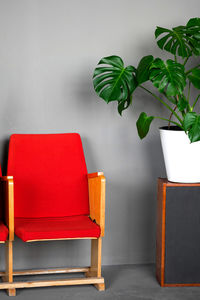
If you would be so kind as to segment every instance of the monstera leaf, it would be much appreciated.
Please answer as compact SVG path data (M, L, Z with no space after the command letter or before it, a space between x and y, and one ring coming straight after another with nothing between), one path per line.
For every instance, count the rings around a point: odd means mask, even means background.
M177 105L178 109L180 112L184 112L184 111L188 106L188 102L185 96L184 95L180 95L182 96L178 97L178 100Z
M192 142L200 141L200 115L196 115L198 114L195 112L188 112L185 117L183 123L184 129L188 134L189 138L192 144Z
M130 97L133 92L137 86L135 75L133 73L137 70L132 66L124 67L123 60L118 56L111 56L102 58L97 65L104 65L95 69L93 77L93 82L95 90L99 96L105 100L108 104L111 101L117 101L125 106L125 102L130 102Z
M144 83L144 82L149 80L149 71L152 63L154 59L152 55L148 55L148 56L143 57L140 61L137 68L136 73L136 79L139 85L140 84Z
M191 81L195 88L196 87L198 89L200 89L200 70L199 68L195 68L195 70L194 68L188 76L189 80Z
M187 32L186 37L189 42L190 45L192 49L193 54L197 56L199 56L200 54L200 18L193 18L189 20L186 26L186 30Z
M182 57L188 57L192 55L192 54L199 55L200 55L200 18L194 18L189 20L186 26L180 26L172 28L172 30L166 29L167 28L157 27L157 28L155 32L155 38L161 37L157 42L158 46L163 50L163 49L175 55L177 54Z
M140 138L141 139L142 139L148 134L151 123L153 121L154 117L152 116L148 117L145 112L142 112L139 117L136 123L138 134Z
M186 84L186 76L184 72L184 66L170 59L166 61L166 63L161 59L157 57L151 65L150 70L150 79L155 87L161 92L165 92L168 97L177 95L182 94L184 88Z
M122 112L129 107L132 102L132 96L129 97L125 100L120 101L119 103L118 101L118 111L121 116L122 114Z

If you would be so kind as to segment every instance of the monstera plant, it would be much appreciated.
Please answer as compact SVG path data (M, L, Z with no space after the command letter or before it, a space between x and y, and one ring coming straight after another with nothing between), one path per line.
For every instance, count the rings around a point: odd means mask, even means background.
M133 100L135 90L139 88L151 95L153 99L160 102L169 110L169 114L167 118L163 118L158 116L149 116L144 112L141 113L136 123L139 137L142 139L147 135L152 121L157 118L168 122L178 127L187 133L191 143L192 142L200 141L200 115L195 111L196 105L200 97L199 93L195 99L191 96L195 94L190 91L194 88L200 91L200 61L191 68L186 67L191 58L200 56L200 18L191 18L185 26L180 26L169 29L157 27L155 31L155 36L158 47L170 54L170 58L165 61L160 58L156 58L152 55L144 56L139 62L137 67L131 66L125 67L122 59L118 56L114 55L102 58L94 72L93 81L96 93L104 100L108 103L112 101L117 101L119 114L121 115L123 111L129 107ZM153 92L144 84L149 81L158 90L158 94Z

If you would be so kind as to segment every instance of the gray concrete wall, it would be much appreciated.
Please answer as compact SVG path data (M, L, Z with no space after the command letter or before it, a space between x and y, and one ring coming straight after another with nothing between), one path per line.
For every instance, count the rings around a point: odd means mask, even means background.
M103 242L103 264L124 264L153 262L155 257L156 190L156 181L158 176L165 176L165 173L159 138L158 128L162 123L154 121L149 135L143 142L138 139L135 123L140 112L164 116L165 110L149 96L140 91L135 92L132 106L121 118L117 113L115 102L108 105L97 97L92 87L92 76L94 68L101 57L114 54L122 56L127 64L132 64L136 66L140 57L151 53L155 56L162 55L154 40L154 32L156 25L168 27L184 24L191 17L196 17L200 8L200 0L167 0L138 1L134 0L32 0L0 0L0 157L5 169L7 143L10 133L40 133L79 132L82 136L89 172L104 170L107 180L106 219L106 235ZM63 265L80 265L89 263L89 243L85 241L78 241L25 244L17 238L14 247L16 268ZM0 246L0 268L3 266L4 246Z

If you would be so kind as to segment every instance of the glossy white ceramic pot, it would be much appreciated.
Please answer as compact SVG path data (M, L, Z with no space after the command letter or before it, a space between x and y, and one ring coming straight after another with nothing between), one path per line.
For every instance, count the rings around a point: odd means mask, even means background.
M200 141L191 143L186 133L174 126L171 126L169 130L167 126L165 127L161 127L160 130L161 143L163 152L166 170L168 180L173 182L188 183L195 183L200 182Z

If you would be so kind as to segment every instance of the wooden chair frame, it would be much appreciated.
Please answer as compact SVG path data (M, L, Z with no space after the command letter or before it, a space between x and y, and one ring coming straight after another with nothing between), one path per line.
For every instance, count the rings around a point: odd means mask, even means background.
M105 220L105 185L106 181L103 172L94 173L88 174L89 197L90 213L90 218L96 222L101 227L101 236L98 238L86 238L91 239L91 265L88 267L74 268L52 269L25 270L19 271L13 271L13 252L14 230L14 181L12 176L4 176L0 178L0 184L3 184L5 191L4 195L5 199L5 209L6 223L9 229L9 236L6 242L6 267L5 272L0 272L3 283L0 283L0 289L6 289L9 296L16 296L16 288L23 288L42 287L53 286L76 285L81 285L92 284L100 291L105 290L105 284L104 279L101 275L101 260L102 238L104 236ZM61 279L53 280L31 281L20 281L14 282L13 277L15 276L45 274L74 273L80 273L78 272L86 274L84 278ZM66 240L64 239L55 239L58 240ZM37 240L27 241L32 242ZM86 239L84 238L77 238L80 239Z

